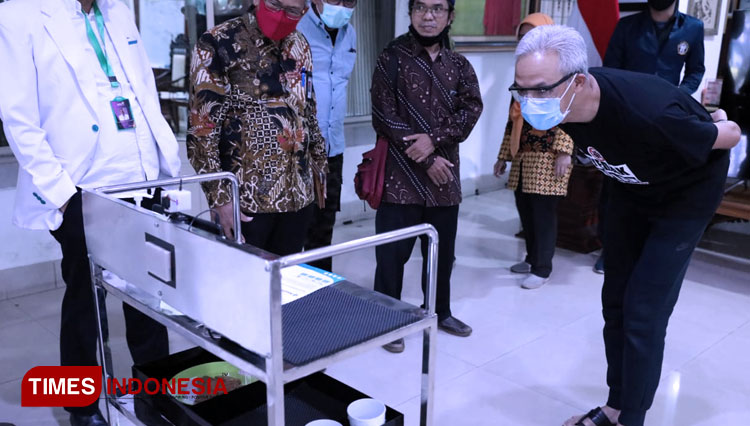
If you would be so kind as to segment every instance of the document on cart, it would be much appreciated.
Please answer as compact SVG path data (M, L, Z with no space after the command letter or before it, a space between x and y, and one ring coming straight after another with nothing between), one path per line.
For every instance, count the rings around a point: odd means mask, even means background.
M281 287L282 304L286 304L310 294L317 290L345 280L345 278L335 274L307 265L296 265L281 269L282 280Z

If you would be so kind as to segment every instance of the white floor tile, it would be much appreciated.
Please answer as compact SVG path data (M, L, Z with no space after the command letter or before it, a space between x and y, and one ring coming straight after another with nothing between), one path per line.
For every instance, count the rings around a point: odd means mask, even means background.
M4 300L0 302L0 327L6 327L29 321L30 317L12 301Z
M381 400L390 406L396 406L420 394L421 384L421 372L422 340L421 335L416 335L406 338L406 350L400 354L393 354L379 348L333 365L327 369L327 374L377 399ZM436 358L436 383L442 383L474 369L472 365L447 354L438 351ZM442 339L444 335L439 335L438 342Z
M480 370L500 376L518 385L535 391L546 396L586 411L592 407L606 402L607 395L606 380L606 363L603 342L594 342L581 337L563 333L550 333L484 366Z
M470 425L474 426L521 425L557 425L576 413L576 409L563 403L556 401L491 374L487 374L478 369L438 386L435 392L434 425L442 426ZM396 408L405 414L405 425L418 425L420 407L418 397Z
M36 407L21 407L21 379L1 384L0 385L0 423L5 422L10 422L17 426L69 426L68 415L62 408Z
M685 373L674 372L663 379L651 409L647 416L647 424L651 425L672 426L693 426L746 425L750 416L750 394L736 391L725 386L723 380L719 378L707 381L696 375L686 371ZM736 370L738 374L746 373L745 381L750 379L747 375L747 370L742 371Z
M682 374L701 384L711 384L716 387L721 387L729 391L738 393L750 397L750 348L750 340L741 337L729 336L690 362L681 369Z
M0 340L3 344L0 354L0 383L21 379L28 370L35 366L54 365L59 365L59 353L58 338L35 322L29 321L6 327L0 328Z

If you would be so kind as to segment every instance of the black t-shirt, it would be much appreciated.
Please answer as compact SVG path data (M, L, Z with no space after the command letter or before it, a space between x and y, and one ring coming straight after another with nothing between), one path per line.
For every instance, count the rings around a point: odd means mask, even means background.
M592 122L561 124L561 128L572 137L579 151L590 159L606 175L616 180L612 188L613 195L648 214L677 217L700 217L712 214L721 200L729 163L728 150L711 150L719 132L704 107L685 92L656 76L608 68L591 68L590 73L596 79L601 91L600 107Z

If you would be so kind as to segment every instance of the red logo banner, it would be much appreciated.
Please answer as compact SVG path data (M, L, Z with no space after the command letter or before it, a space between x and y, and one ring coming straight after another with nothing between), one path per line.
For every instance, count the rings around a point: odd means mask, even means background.
M98 366L39 366L33 368L26 373L22 381L22 407L81 407L93 404L100 396L102 388L102 368Z

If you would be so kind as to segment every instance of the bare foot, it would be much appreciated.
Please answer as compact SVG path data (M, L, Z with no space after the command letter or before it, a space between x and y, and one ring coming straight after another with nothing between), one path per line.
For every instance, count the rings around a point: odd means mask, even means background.
M605 405L605 406L600 407L609 420L614 424L618 426L623 426L617 420L621 411L612 408ZM585 415L579 415L569 418L562 426L575 426ZM583 422L583 426L596 426L592 421L587 418Z

